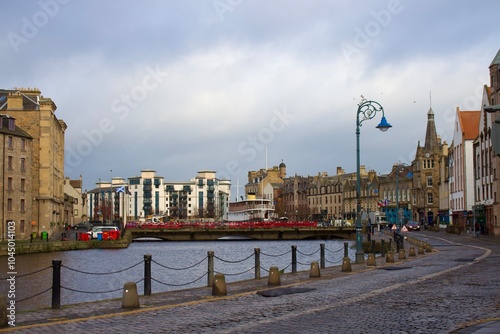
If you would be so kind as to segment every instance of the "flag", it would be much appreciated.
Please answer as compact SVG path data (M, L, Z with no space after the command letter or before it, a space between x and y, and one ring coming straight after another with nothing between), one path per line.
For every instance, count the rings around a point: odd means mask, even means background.
M116 188L116 193L124 193L125 191L125 186L121 186Z

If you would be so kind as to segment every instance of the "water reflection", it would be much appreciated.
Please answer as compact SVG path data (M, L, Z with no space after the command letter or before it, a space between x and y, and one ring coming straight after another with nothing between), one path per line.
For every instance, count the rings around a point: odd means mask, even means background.
M207 252L213 250L215 257L215 271L226 275L226 283L254 278L254 248L261 248L261 276L267 276L267 270L272 266L291 272L291 246L297 246L297 270L308 270L312 261L320 261L320 243L325 244L326 266L340 265L343 255L344 240L252 241L178 242L134 242L126 249L111 250L107 249L99 249L20 255L16 255L16 308L22 310L45 307L51 307L52 260L61 260L61 305L115 298L121 298L124 282L137 282L138 292L143 295L144 255L148 254L152 255L152 293L205 286L207 285ZM8 288L5 278L0 285L1 295L6 296ZM2 277L7 276L7 260L4 256L2 260ZM354 258L354 250L349 249L349 257Z

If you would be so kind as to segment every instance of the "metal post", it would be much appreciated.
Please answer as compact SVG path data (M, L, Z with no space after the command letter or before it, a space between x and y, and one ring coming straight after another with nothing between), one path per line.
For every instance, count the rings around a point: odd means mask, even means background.
M61 274L60 276L61 268L61 260L53 260L52 262L53 272L52 293L52 309L59 309L61 306L60 300L61 294Z
M292 273L296 273L297 271L297 246L292 245L291 247L292 251Z
M144 269L144 295L146 296L150 296L151 294L151 265L152 255L144 255L144 260L145 264Z
M385 240L383 239L381 239L381 254L383 258L385 255Z
M356 246L355 263L360 264L364 263L363 241L361 219L361 212L360 189L361 178L360 171L360 133L359 108L358 110L357 116L356 131L356 225L355 223L356 231Z
M209 251L207 252L208 260L208 287L212 287L214 283L214 251Z
M325 269L325 245L326 244L322 243L320 245L320 267L321 269Z
M346 242L344 242L344 258L347 258L348 256L348 243Z
M396 220L396 225L398 229L398 232L401 231L401 224L399 216L399 196L398 191L399 193L399 182L398 184L399 176L399 165L397 165L396 170Z
M260 268L261 267L260 260L260 248L254 248L255 262L255 279L260 279L260 273L261 275Z
M362 95L362 102L358 105L356 121L356 199L356 264L364 263L363 238L362 234L361 213L360 187L361 183L360 166L360 145L359 140L361 123L366 120L373 119L379 110L382 114L381 122L376 127L382 131L385 131L391 127L392 127L385 119L383 107L377 102L366 100ZM360 120L360 114L363 114L363 118Z

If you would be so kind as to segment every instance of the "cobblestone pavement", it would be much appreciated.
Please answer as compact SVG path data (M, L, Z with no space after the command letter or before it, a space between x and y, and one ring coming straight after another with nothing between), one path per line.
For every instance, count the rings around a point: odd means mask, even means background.
M0 331L13 331L20 333L263 333L500 333L500 242L491 238L449 234L442 232L419 231L411 234L415 237L433 244L433 252L401 260L395 254L395 263L385 263L385 259L377 258L377 267L369 267L363 264L353 265L350 273L341 272L340 267L321 269L321 278L309 278L309 273L285 274L281 281L281 287L289 286L315 289L310 292L287 294L276 297L265 297L255 294L256 290L270 289L265 279L227 284L228 297L211 297L211 288L202 288L158 294L141 298L141 309L127 311L121 310L121 300L115 300L66 306L59 310L40 310L17 314L17 327L10 327Z

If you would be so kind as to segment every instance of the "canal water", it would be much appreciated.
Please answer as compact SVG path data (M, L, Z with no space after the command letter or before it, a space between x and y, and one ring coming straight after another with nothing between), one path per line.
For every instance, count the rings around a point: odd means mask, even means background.
M245 240L232 241L226 240L209 242L161 242L157 241L133 242L127 249L99 249L20 255L15 256L15 289L17 310L24 310L47 307L51 307L52 294L53 260L61 260L61 305L115 298L122 298L124 282L136 282L139 294L144 293L144 255L151 255L152 293L207 286L208 252L214 251L214 272L224 274L227 283L255 278L255 265L254 248L260 248L261 276L266 277L270 267L275 266L287 273L292 271L292 245L297 248L297 270L309 270L311 261L320 261L320 245L325 244L325 263L327 267L340 265L344 254L344 240L315 240L267 241ZM2 278L0 288L1 295L6 297L11 286L7 280L7 257L0 257ZM350 244L348 248L349 256L353 260L355 251Z

